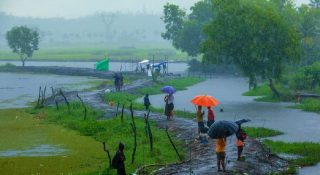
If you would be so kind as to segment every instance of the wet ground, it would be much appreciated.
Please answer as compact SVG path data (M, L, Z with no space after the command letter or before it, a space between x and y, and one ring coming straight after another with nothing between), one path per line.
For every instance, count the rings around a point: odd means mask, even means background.
M299 141L307 141L320 142L320 115L312 112L304 112L297 109L287 108L293 104L291 103L275 103L255 102L253 97L242 96L242 93L248 90L248 84L245 78L242 78L230 76L220 76L208 80L188 88L187 90L175 93L175 109L191 111L195 111L195 106L190 102L193 97L197 95L211 95L220 101L220 105L215 110L217 120L235 120L245 118L253 120L246 125L251 126L255 126L271 128L284 132L284 134L276 137L272 137L271 139L293 142ZM159 107L163 107L163 95L153 95L149 97L152 105ZM223 112L219 112L220 108L223 108Z
M227 160L228 162L227 167L228 173L221 173L217 171L216 164L216 157L214 151L214 140L210 139L207 144L201 144L195 139L197 136L197 126L195 121L181 118L176 118L172 121L167 121L165 117L160 114L152 113L149 120L156 121L157 125L162 128L169 127L169 131L177 134L178 138L184 141L189 149L190 157L186 158L190 160L185 163L169 165L159 169L158 174L190 174L191 171L194 174L229 174L232 172L245 172L251 174L267 174L271 172L278 172L283 170L287 167L287 162L276 156L269 153L270 152L265 151L261 144L254 140L248 139L246 148L243 155L247 158L245 162L237 161L237 150L234 142L236 138L232 137L228 138L227 155L228 155ZM79 94L86 103L105 112L105 118L115 117L115 107L111 107L104 103L101 96L104 91L103 89L91 92L81 92ZM134 92L135 89L152 85L151 80L139 80L130 85L124 87L124 91ZM135 116L143 118L145 111L134 111ZM75 99L75 92L71 92L66 94L69 99ZM125 109L126 114L130 112ZM108 88L115 90L110 87L105 87Z
M313 141L320 142L320 133L318 127L320 123L320 118L318 114L308 113L286 107L292 104L280 103L262 103L253 101L253 97L245 97L241 95L248 87L246 79L232 76L224 77L219 76L196 85L189 88L185 91L175 93L175 104L176 109L194 111L195 107L189 102L195 95L204 94L212 95L218 99L221 103L217 109L223 108L224 112L221 113L216 111L217 119L235 120L242 118L249 118L253 120L248 125L272 128L285 132L285 134L281 136L273 138L272 139L291 141ZM248 141L247 152L245 151L246 160L244 164L235 160L236 151L233 143L234 139L230 139L228 146L228 154L230 159L229 170L236 170L246 172L250 170L256 174L265 174L265 172L280 170L285 163L277 157L271 157L270 161L264 161L265 157L270 155L268 152L264 152L260 144L254 141ZM214 166L215 156L213 152L213 143L211 140L208 145L190 144L192 161L179 165L168 166L163 172L180 172L183 174L189 174L191 169L194 174L212 174L217 172ZM169 125L171 130L178 133L179 137L184 140L190 141L194 138L196 125L195 121L177 118L175 121L168 122L162 117L157 114L152 114L151 119L157 121L160 127ZM107 106L100 97L104 90L98 90L91 92L82 92L79 94L86 102L98 109L103 109L106 113L106 117L112 117L115 109ZM130 91L140 87L145 87L151 83L147 80L139 80L124 89ZM163 95L150 96L151 104L162 108ZM311 167L311 169L305 168L301 170L301 174L313 174L318 171L317 167ZM145 111L136 111L136 116L142 117ZM75 98L75 93L68 93L69 98ZM305 137L310 135L313 137ZM258 153L261 153L260 157Z

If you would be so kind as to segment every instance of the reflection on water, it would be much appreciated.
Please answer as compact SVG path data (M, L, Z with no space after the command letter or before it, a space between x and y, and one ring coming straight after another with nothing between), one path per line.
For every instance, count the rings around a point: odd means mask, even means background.
M96 62L88 61L90 62L81 61L83 62L74 62L44 61L27 61L25 66L55 66L70 67L89 68L94 68ZM121 71L119 70L126 71L134 71L137 65L137 63L125 62L110 62L110 63L109 67L111 71ZM169 63L168 68L170 73L181 73L187 70L188 66L186 63ZM7 63L13 64L14 65L21 66L21 62L19 61L0 61L0 65L4 65Z
M28 102L33 101L37 98L38 94L38 90L40 86L47 86L47 96L51 95L51 87L58 88L62 88L69 90L79 90L93 86L89 83L92 82L97 81L101 79L82 77L69 76L47 75L28 74L6 73L0 73L0 108L9 108L26 107Z
M31 149L25 150L14 150L0 151L0 157L13 157L26 156L30 157L49 156L60 156L64 155L69 151L67 150L62 148L58 145L39 145Z

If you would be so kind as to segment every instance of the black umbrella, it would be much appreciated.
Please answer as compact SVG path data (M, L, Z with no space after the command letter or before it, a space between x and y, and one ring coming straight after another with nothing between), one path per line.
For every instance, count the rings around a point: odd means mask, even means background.
M239 129L238 124L237 124L234 122L230 121L220 120L221 121L217 121L210 126L208 133L209 136L214 139L221 138L229 137L230 136L237 132Z

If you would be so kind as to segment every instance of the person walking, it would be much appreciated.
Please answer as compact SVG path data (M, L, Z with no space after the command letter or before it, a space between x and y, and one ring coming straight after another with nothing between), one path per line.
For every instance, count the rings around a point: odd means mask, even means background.
M221 169L220 165L222 166L222 170L224 172L226 171L225 166L225 160L226 156L225 149L227 142L226 143L226 138L219 138L214 142L216 142L216 146L215 149L217 157L217 163L218 171L221 171Z
M115 155L112 160L112 167L116 169L117 169L117 175L126 175L125 165L124 163L126 159L124 153L124 144L120 142L119 145L118 149Z
M207 107L208 111L208 118L207 125L210 129L210 127L215 121L215 116L214 111L210 108L212 107Z
M173 93L169 93L171 94L165 96L164 100L166 104L165 109L165 115L167 116L167 120L173 120L173 116L174 104L174 98Z
M204 120L203 122L204 111L202 111L202 106L198 106L197 110L197 114L195 115L197 115L198 129L198 130L199 135L204 127Z
M168 95L165 95L164 99L165 105L165 112L164 113L167 118L168 121L170 118L170 114L168 102Z
M116 91L120 91L120 77L118 73L115 73L113 77L114 77L114 81L115 89Z
M149 106L151 105L149 98L149 94L145 94L144 101L145 110L149 110Z

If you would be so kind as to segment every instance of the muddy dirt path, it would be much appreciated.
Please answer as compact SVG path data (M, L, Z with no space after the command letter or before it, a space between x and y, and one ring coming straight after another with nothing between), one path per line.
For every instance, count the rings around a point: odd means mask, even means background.
M227 139L228 144L227 147L227 173L217 172L216 157L214 150L214 140L209 138L208 143L204 144L199 143L195 138L197 137L197 124L195 120L191 120L180 118L177 115L173 121L167 121L163 115L156 113L150 113L150 120L155 121L160 128L166 128L168 125L169 131L176 133L177 137L185 142L187 147L189 148L189 156L185 157L191 161L177 165L169 165L159 169L156 174L194 174L205 175L246 173L255 175L264 174L268 174L271 172L279 172L285 170L288 162L266 151L259 142L250 138L246 140L246 145L243 154L245 158L245 161L237 161L237 150L235 144L235 137L231 137ZM95 108L104 112L104 118L115 117L115 107L108 106L103 100L101 96L105 91L107 89L114 91L114 87L104 87L103 89L87 92L79 92L79 96L83 99L85 103ZM124 86L123 90L134 93L135 89L152 85L151 80L138 80L129 85ZM65 94L69 100L76 99L77 92L69 92ZM141 118L143 118L146 111L134 111L134 116ZM52 103L52 100L48 99L48 103ZM124 112L129 113L127 109Z

